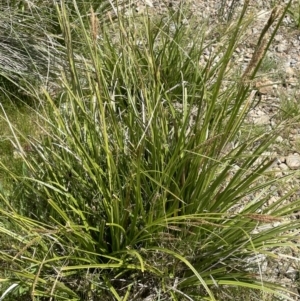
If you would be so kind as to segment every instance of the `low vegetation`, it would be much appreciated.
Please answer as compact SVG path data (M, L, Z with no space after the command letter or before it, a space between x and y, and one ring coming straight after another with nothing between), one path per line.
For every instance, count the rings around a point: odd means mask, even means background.
M299 231L298 221L290 217L299 209L300 201L284 202L292 191L274 203L269 203L268 189L278 180L265 174L273 162L260 157L273 142L280 129L269 132L248 131L245 122L246 116L258 100L251 91L251 86L273 37L288 7L282 12L275 7L262 33L252 58L244 71L235 66L233 54L246 29L251 25L252 19L247 15L248 0L237 18L230 18L220 36L189 15L189 26L186 22L187 12L183 6L162 18L146 15L114 14L109 2L98 5L85 1L85 6L74 0L55 4L44 12L38 11L42 25L51 20L51 25L43 27L45 36L53 36L57 47L50 49L49 61L56 55L61 63L57 65L48 64L49 73L38 69L39 76L33 80L25 74L5 73L4 79L12 85L10 92L18 87L32 102L18 106L13 98L12 107L2 106L1 127L6 128L0 147L1 190L0 197L0 300L247 300L295 300L295 293L268 278L253 258L278 256L271 251L279 247L294 248L294 235ZM202 60L204 53L212 44L217 45L206 61ZM24 7L22 13L35 15L37 11ZM17 151L17 158L13 158L13 150ZM7 92L2 98L11 98Z

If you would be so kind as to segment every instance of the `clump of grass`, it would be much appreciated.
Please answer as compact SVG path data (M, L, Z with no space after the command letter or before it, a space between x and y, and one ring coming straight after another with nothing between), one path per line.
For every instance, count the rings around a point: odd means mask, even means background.
M219 18L223 21L227 21L227 22L231 21L234 15L237 4L238 6L238 1L236 0L227 1L225 0L221 0L219 4L219 8L218 12Z
M34 136L38 128L35 123L37 116L33 110L20 101L19 102L13 101L7 98L7 94L3 94L1 98L0 113L0 126L1 130L0 141L0 155L2 164L7 168L15 172L21 172L23 164L22 165L22 160L18 160L19 149L13 145L14 136L11 130L13 128L16 132L21 130L21 135L17 134L20 143L25 149L28 148L27 140L29 135ZM7 191L9 189L6 185L10 186L9 181L5 176L5 172L0 171L0 187ZM11 124L12 128L8 126L7 121Z
M1 17L0 26L0 47L1 51L0 66L0 92L7 94L17 102L21 101L32 104L42 102L42 89L45 88L50 92L52 96L56 96L60 93L57 79L63 69L67 74L69 71L66 62L66 54L64 41L61 36L62 32L59 22L59 18L56 12L55 2L39 0L31 1L8 1L0 6ZM100 11L105 15L110 6L108 1L91 1L87 4L83 1L77 1L82 14L88 13L91 6ZM76 14L72 14L73 18L70 16L70 24L72 24L72 34L76 35ZM66 0L66 11L73 13L74 9L73 1Z
M281 118L284 120L288 120L293 119L299 117L300 109L300 105L297 100L296 98L289 99L285 98L286 99L282 99L281 103L280 112Z
M266 75L270 78L271 78L276 82L277 82L283 79L281 74L278 74L278 61L274 58L269 55L266 55L263 60L262 63L259 73L263 75L261 76L266 76Z
M291 6L288 10L288 14L292 19L296 28L299 29L300 29L300 1L298 0L297 0L293 2Z
M88 18L82 15L74 0L74 6L78 22L77 31L83 42L78 46L76 36L72 35L68 11L63 2L57 8L68 59L68 71L61 76L63 92L59 101L44 90L45 100L41 114L43 138L29 141L34 153L29 155L21 151L23 173L14 172L1 163L1 168L13 182L13 188L9 196L1 194L1 235L12 242L0 255L0 260L10 265L5 269L7 285L18 284L22 289L21 297L78 300L115 300L162 299L215 300L220 293L229 294L228 287L246 288L276 295L287 295L287 290L276 291L277 286L265 280L259 266L252 266L247 257L259 254L269 255L272 248L281 244L292 245L292 239L287 232L298 227L297 223L282 220L299 207L299 201L282 207L279 201L265 208L268 196L244 204L245 198L262 189L267 189L275 180L266 181L263 175L272 162L254 163L272 142L273 134L254 136L230 151L225 150L227 144L235 140L254 98L249 97L249 88L269 42L261 39L258 50L244 76L239 82L228 81L228 64L246 24L247 1L238 19L222 39L222 49L203 66L198 65L207 43L204 29L199 24L193 44L187 45L185 39L192 27L185 27L180 21L180 11L163 21L153 21L146 16L137 29L134 17L118 17L117 23L99 26L98 15L92 9ZM257 229L259 225L282 221L278 227ZM81 70L79 66L77 48L81 51ZM223 56L218 61L215 57L222 52ZM16 135L14 143L18 145L19 141ZM119 36L112 38L112 31Z
M58 71L58 67L63 65L61 59L60 44L51 32L55 25L50 19L47 10L47 6L43 6L40 10L34 3L27 8L20 9L21 3L2 4L0 9L2 17L0 23L1 34L0 39L1 54L0 65L1 91L10 93L10 98L24 98L24 95L33 94L38 91L41 85L48 86L50 80L54 83L54 78ZM27 87L25 92L24 87L25 82ZM31 36L34 32L34 38ZM29 86L32 89L28 90Z

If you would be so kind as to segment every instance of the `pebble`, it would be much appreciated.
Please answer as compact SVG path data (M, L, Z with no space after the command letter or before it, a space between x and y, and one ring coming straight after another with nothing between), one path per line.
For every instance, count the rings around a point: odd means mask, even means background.
M274 40L277 42L281 42L283 40L283 36L281 34L277 34L276 36L275 34Z
M13 157L14 159L18 159L22 158L21 152L16 150L14 151L13 152Z
M294 68L290 67L287 67L285 70L287 76L292 77L296 74L295 73Z
M282 171L286 171L290 169L289 168L285 163L281 163L280 165L279 163L279 167Z
M300 169L300 157L297 153L297 155L291 155L287 156L286 161L286 165L292 170L296 170Z
M279 199L274 196L273 196L268 200L268 204L269 206L277 202L278 200Z
M280 44L279 45L275 47L276 51L280 53L285 52L287 49L287 45L284 43Z
M299 271L292 267L289 267L285 273L285 276L288 278L293 280L294 281L296 280L297 276L299 273Z
M290 135L289 139L291 140L289 141L300 141L300 134L293 134L295 135Z
M270 118L267 114L263 114L265 115L262 115L256 118L254 118L253 122L255 123L253 124L260 125L266 125L270 123Z
M272 173L273 171L276 178L277 177L278 178L283 176L282 169L281 171L280 167L276 167L272 169Z
M259 93L264 95L266 94L273 95L273 82L269 80L264 80L266 81L261 81L256 83L256 85L255 85L259 92Z

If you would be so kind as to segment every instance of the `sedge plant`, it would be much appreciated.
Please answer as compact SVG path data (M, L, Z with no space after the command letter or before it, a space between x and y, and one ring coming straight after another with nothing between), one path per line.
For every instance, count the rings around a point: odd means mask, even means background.
M46 297L50 300L146 300L216 300L230 294L230 288L244 288L293 300L287 289L267 280L259 264L252 264L250 258L261 255L272 256L272 250L280 246L294 246L290 231L298 229L298 222L288 218L295 210L299 210L299 201L286 205L280 205L285 197L267 207L268 195L261 193L275 183L275 179L269 180L264 174L272 162L264 161L257 163L260 156L272 142L277 133L267 133L252 137L228 151L225 146L232 142L236 142L248 111L255 104L251 84L277 27L284 15L273 10L250 64L238 81L232 81L231 57L249 22L247 15L247 0L238 19L231 23L218 42L219 47L204 65L198 65L204 50L213 42L199 22L196 31L182 23L182 11L172 13L164 20L119 15L116 21L100 25L99 16L92 8L88 16L82 14L74 0L79 41L71 30L73 24L63 0L56 8L66 48L65 58L69 68L60 77L62 92L54 97L44 90L44 103L40 115L40 137L27 140L33 151L28 153L20 147L23 170L17 174L1 163L1 168L14 185L9 194L1 194L0 217L0 232L3 246L0 252L2 289L9 296L39 300ZM13 134L12 143L18 147L18 138L22 133L6 118ZM263 35L275 23L270 41ZM276 222L277 227L261 227ZM193 30L193 43L187 41Z

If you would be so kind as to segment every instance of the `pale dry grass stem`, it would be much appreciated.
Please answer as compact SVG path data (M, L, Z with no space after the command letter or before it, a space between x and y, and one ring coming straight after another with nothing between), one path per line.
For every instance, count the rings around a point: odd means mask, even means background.
M282 218L273 216L272 215L264 214L257 214L254 213L250 214L246 214L245 217L247 217L253 220L265 223L269 223L278 222L282 221Z
M90 13L90 17L91 31L92 41L95 48L97 41L98 37L99 25L99 20L92 7L91 6Z

